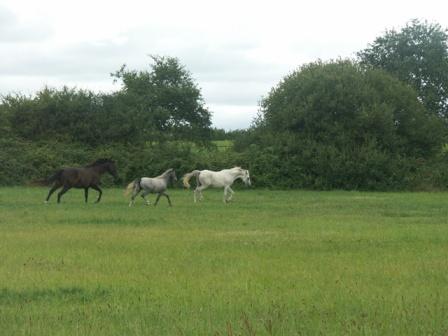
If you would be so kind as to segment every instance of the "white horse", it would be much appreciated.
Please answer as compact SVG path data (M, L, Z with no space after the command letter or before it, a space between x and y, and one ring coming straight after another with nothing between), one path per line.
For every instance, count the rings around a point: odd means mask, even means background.
M214 187L224 187L224 193L223 202L229 202L231 199L234 193L230 186L234 183L235 180L240 179L249 187L251 184L249 171L241 168L242 167L236 167L229 169L225 169L217 172L208 170L195 170L184 175L183 179L183 183L186 188L190 188L189 180L195 175L197 182L197 186L194 192L194 202L197 202L198 196L199 193L199 200L203 200L202 191L211 186Z
M172 206L169 196L165 192L168 186L169 180L177 181L177 178L174 169L170 168L163 173L159 176L153 178L145 177L139 178L128 184L128 185L124 193L126 197L132 190L132 196L129 205L130 208L134 203L134 200L138 193L143 190L141 196L145 201L148 206L151 203L146 199L146 195L150 193L157 193L158 195L154 204L155 207L159 200L162 195L166 197L170 206Z

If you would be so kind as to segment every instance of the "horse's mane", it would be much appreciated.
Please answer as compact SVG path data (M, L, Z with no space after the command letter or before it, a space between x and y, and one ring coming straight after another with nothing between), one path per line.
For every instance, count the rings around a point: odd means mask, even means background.
M91 167L96 166L107 163L113 163L115 162L111 159L105 158L102 158L98 159L92 163L86 166L87 167Z
M160 175L159 176L159 177L163 177L165 176L174 170L173 168L170 168L168 169L163 173Z

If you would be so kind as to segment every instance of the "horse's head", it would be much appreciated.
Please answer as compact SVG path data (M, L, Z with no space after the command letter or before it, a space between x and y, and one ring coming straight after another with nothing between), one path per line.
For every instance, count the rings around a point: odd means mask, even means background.
M177 177L174 169L172 167L170 173L170 178L172 179L173 183L177 181Z
M106 169L108 173L109 173L113 176L115 180L117 180L119 179L118 175L115 161L109 159L105 164Z
M101 174L105 173L103 172L107 172L110 174L114 177L115 181L118 181L119 179L118 175L115 161L111 159L105 158L101 158L90 164L85 167L88 168L94 169Z
M242 174L241 178L243 182L244 182L246 186L251 186L251 182L250 177L249 170L242 169Z
M173 168L169 168L171 169L166 170L161 176L166 178L168 182L170 179L173 183L177 181L177 177L174 169Z

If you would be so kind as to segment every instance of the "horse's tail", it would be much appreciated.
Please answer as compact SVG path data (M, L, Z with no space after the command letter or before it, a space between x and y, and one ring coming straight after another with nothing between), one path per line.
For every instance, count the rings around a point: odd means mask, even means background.
M60 180L63 172L63 169L59 169L52 175L45 179L39 180L35 182L42 184L43 185L48 185L56 181Z
M194 176L198 179L198 174L199 176L200 172L199 170L193 170L192 172L188 173L183 176L183 184L185 188L190 188L189 180Z
M60 179L63 172L63 169L58 169L60 170L57 170L54 174L47 178L47 183L51 183L55 181Z
M125 188L124 194L125 196L129 195L129 194L136 186L140 186L140 178L136 179L127 185L126 190Z
M58 170L52 175L46 178L41 179L37 179L31 180L28 184L28 185L35 186L45 186L49 185L54 182L61 179L61 176L63 172L63 169L59 169L61 170Z

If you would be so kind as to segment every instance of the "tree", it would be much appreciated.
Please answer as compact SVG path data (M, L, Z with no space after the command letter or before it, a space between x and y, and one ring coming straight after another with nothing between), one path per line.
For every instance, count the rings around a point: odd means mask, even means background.
M377 67L385 70L412 86L418 93L420 99L429 111L443 118L448 118L448 39L447 30L442 28L439 24L434 24L413 20L399 31L389 29L383 36L379 37L367 48L357 54L362 64Z
M406 169L410 169L408 163L413 160L430 158L440 150L442 141L442 127L440 119L427 113L424 106L420 103L414 90L407 85L383 71L378 69L366 69L353 62L341 60L327 63L319 62L308 64L284 78L261 103L260 116L254 127L252 136L258 140L264 154L275 155L276 159L272 160L272 166L260 168L265 171L277 171L280 175L275 177L289 186L325 188L379 188L386 189L405 183Z
M123 89L113 93L96 93L86 90L81 90L64 87L60 89L45 88L32 96L13 94L2 97L0 104L0 128L6 136L6 131L25 140L49 140L84 143L90 146L120 142L124 144L147 141L160 143L169 140L189 140L206 143L210 138L211 113L206 109L199 89L193 81L191 75L175 58L153 57L153 63L150 71L130 71L124 66L113 75L116 80L123 80Z
M0 104L0 139L4 138L8 138L11 137L12 130L11 129L9 111L4 104Z
M194 82L191 75L179 62L176 58L152 56L153 63L149 71L138 71L128 70L125 65L118 71L112 75L115 79L123 81L123 87L117 97L122 100L127 108L129 116L138 127L139 131L138 137L144 141L153 141L158 142L168 140L184 139L196 141L208 141L210 137L211 114L204 105L200 90Z
M95 120L96 115L101 107L101 103L97 95L89 91L71 89L64 87L60 90L46 88L37 92L34 96L30 97L18 94L4 97L2 107L7 110L10 117L11 125L16 135L27 140L56 140L81 142L94 144L99 138L99 134L101 127Z
M65 87L59 90L46 88L29 97L20 94L4 96L0 108L7 117L14 135L26 140L39 141L46 141L50 140L68 142L76 142L94 146L115 142L128 142L134 132L133 126L129 123L124 106L120 105L114 94L97 94L90 91L73 89Z

